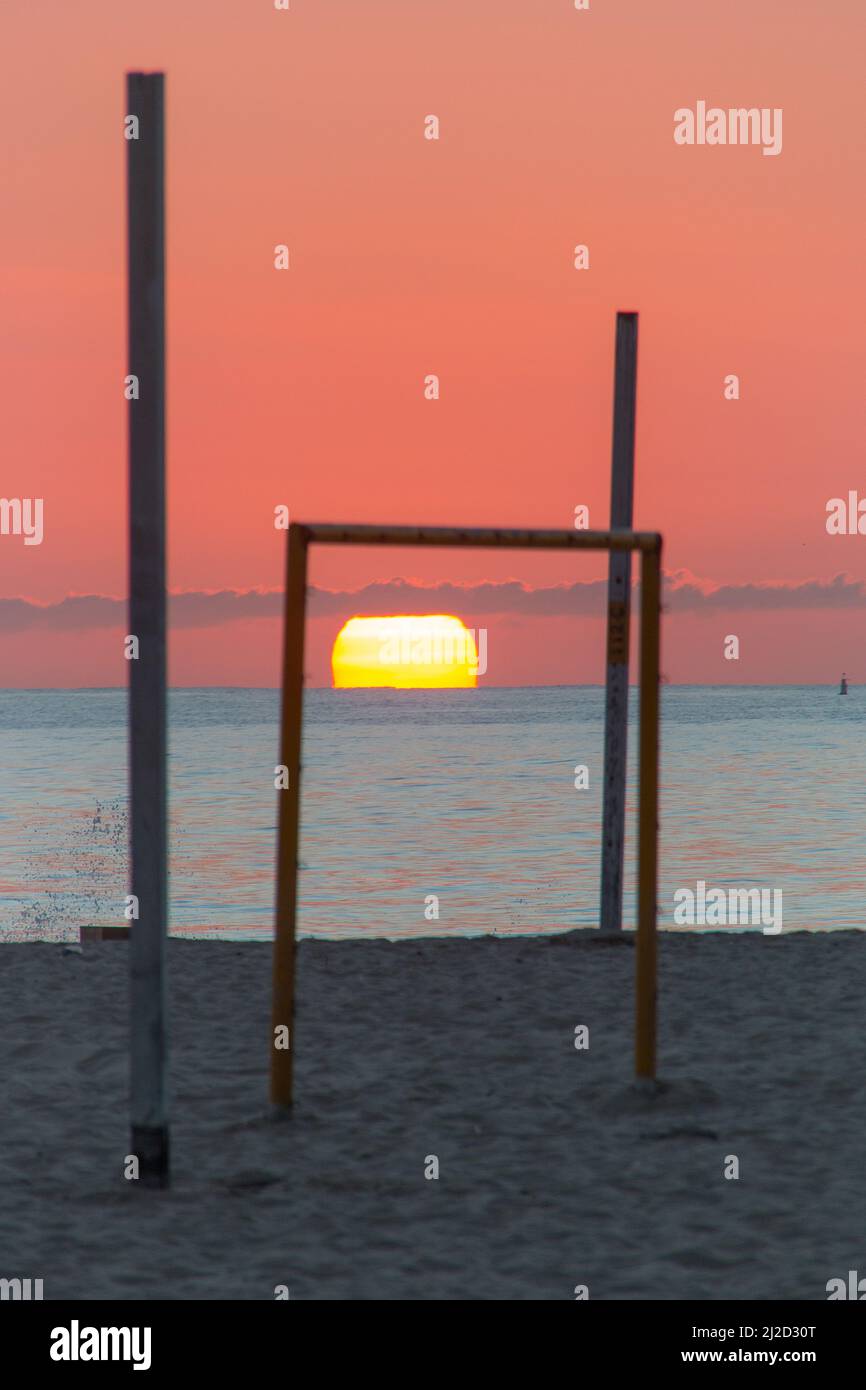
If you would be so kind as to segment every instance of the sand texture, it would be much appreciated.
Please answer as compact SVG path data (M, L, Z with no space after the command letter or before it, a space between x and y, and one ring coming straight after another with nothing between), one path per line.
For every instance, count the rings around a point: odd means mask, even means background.
M274 1124L267 1105L271 949L265 944L170 941L173 1187L149 1192L122 1176L128 1147L127 942L88 943L79 957L52 943L0 946L0 1011L3 1039L0 1276L43 1278L46 1298L272 1299L277 1284L303 1299L571 1299L581 1283L593 1299L826 1299L826 1281L866 1267L866 935L662 934L659 954L660 1094L642 1097L632 1088L634 943L604 944L587 931L552 938L300 943L295 1043L297 1097L292 1120ZM577 1025L589 1026L589 1050L574 1048ZM429 1155L439 1159L439 1179L424 1178ZM723 1176L731 1154L739 1159L739 1179Z

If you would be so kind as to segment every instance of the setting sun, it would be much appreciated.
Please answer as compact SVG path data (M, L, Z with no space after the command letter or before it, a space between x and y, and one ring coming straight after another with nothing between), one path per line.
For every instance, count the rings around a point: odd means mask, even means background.
M419 616L353 617L343 627L335 640L332 655L333 687L448 688L472 688L476 686L479 664L474 634L456 617L445 615Z

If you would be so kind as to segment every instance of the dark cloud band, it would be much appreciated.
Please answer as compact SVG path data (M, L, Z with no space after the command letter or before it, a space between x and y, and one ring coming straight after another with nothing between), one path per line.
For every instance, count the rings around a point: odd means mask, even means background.
M401 579L372 583L354 592L310 588L309 616L343 618L358 614L453 612L462 618L478 615L553 617L573 615L603 616L607 591L607 579L533 588L517 581L427 585ZM809 580L794 584L740 584L713 586L681 571L665 575L665 610L672 613L828 609L857 609L866 607L866 584L841 573L830 580ZM96 595L70 595L54 603L42 604L23 598L0 599L0 632L11 633L36 630L64 631L126 627L125 599ZM204 628L238 621L279 618L283 602L280 590L251 590L191 591L170 595L170 623L175 628Z

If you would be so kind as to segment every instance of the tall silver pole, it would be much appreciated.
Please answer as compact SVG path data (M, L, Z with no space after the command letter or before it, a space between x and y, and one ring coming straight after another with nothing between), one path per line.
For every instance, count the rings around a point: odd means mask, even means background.
M138 379L129 404L129 634L138 640L137 656L129 661L129 761L131 824L131 893L135 897L130 944L131 1028L131 1152L138 1157L139 1180L148 1187L166 1187L169 1182L169 1146L165 964L167 906L165 466L164 74L127 74L127 116L137 116L138 127L127 140L128 248L128 373Z
M622 929L622 920L628 703L631 557L630 551L610 551L609 568L601 882L600 929L611 933ZM637 367L638 314L619 312L616 321L616 342L610 528L632 529Z

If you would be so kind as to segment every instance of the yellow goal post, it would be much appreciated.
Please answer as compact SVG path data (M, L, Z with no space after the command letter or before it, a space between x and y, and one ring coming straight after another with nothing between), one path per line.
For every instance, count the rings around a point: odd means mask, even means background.
M280 762L288 771L287 784L278 795L277 891L273 964L270 1096L273 1106L287 1110L293 1099L295 961L304 653L308 550L314 544L639 552L641 557L640 688L638 842L638 913L635 985L635 1071L638 1082L652 1083L656 1068L656 916L657 912L660 604L662 536L658 533L629 531L473 529L352 524L311 524L294 522L288 526L281 679Z

